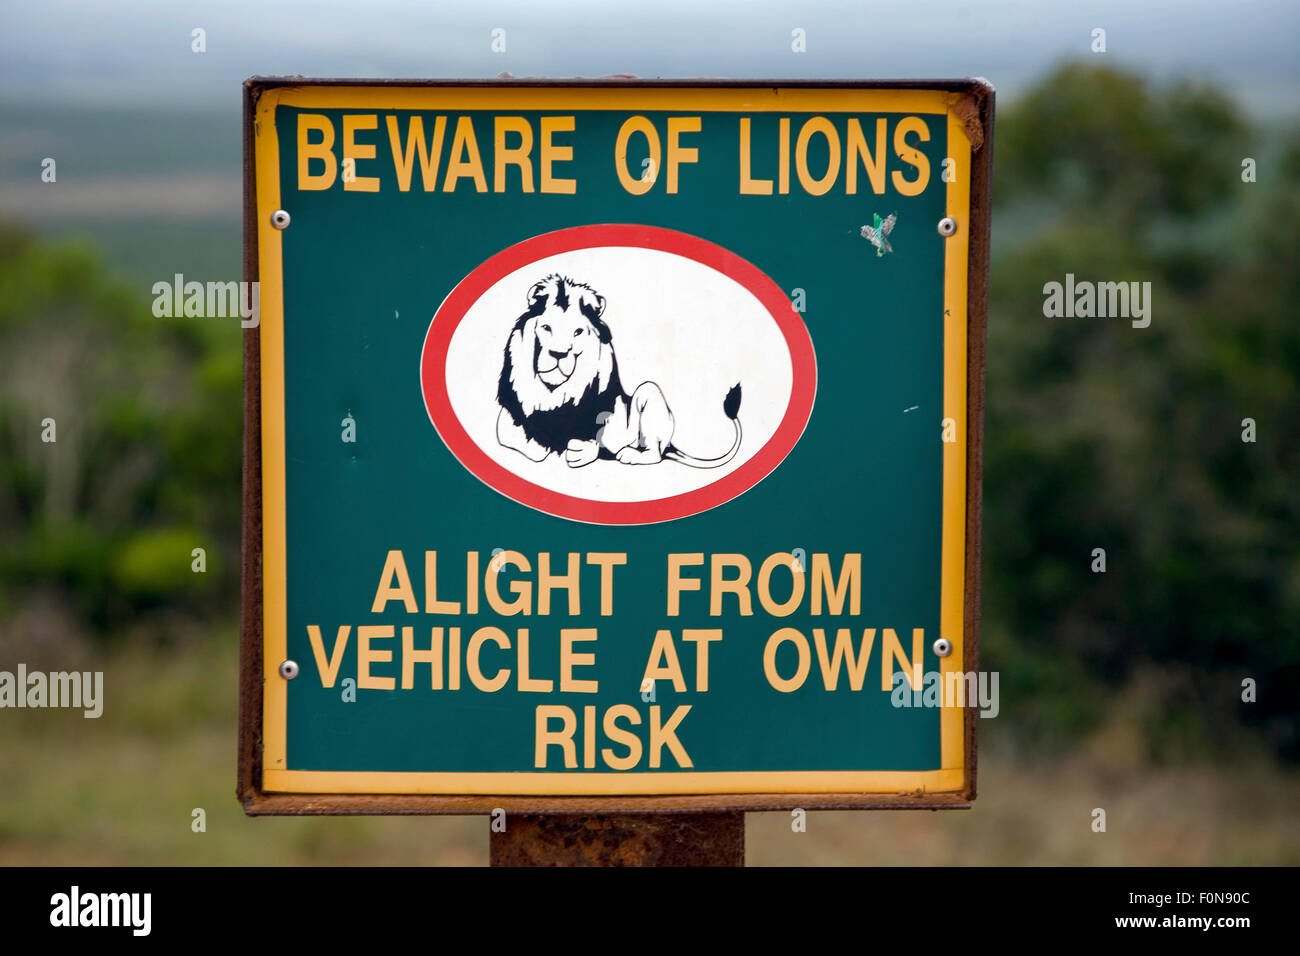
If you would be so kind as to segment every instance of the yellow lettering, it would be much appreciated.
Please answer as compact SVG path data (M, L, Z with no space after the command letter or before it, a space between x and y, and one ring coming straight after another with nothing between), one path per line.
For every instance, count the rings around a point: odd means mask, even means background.
M893 665L895 661L902 664L910 686L914 691L921 687L922 675L922 661L923 629L913 628L912 657L910 664L903 650L900 641L893 629L885 628L882 635L882 669L881 690L887 692L893 690Z
M425 551L425 583L426 613L460 614L460 602L440 601L436 598L437 587L437 551Z
M570 707L559 705L539 705L535 710L535 768L541 769L547 767L547 751L550 746L557 745L562 749L565 769L575 769L577 765L576 749L572 738L576 729L576 716ZM550 730L549 725L552 718L561 720L562 727L557 731Z
M773 553L761 565L757 583L759 601L765 612L774 616L788 616L796 610L804 597L806 576L790 553ZM770 590L770 577L779 566L790 570L792 578L791 594L787 602L779 603L772 598Z
M430 690L441 690L443 681L442 653L443 639L443 627L431 627L431 647L427 650L417 650L414 645L414 628L410 626L402 626L402 672L401 685L402 689L410 689L414 687L414 672L416 663L426 663L430 665Z
M372 604L371 613L380 613L384 611L388 602L392 600L401 600L409 613L418 613L419 607L415 597L405 563L403 553L399 550L390 550L387 554L379 586ZM396 585L388 584L394 577L397 581Z
M494 176L494 192L500 193L506 191L506 170L511 164L519 168L522 192L534 193L533 167L530 155L533 144L533 135L530 124L525 118L516 116L496 116L495 121L494 154L495 169ZM516 147L506 147L506 132L518 133L520 137L520 144Z
M399 190L405 192L409 191L417 149L420 163L423 188L426 192L435 191L446 124L446 116L436 116L432 146L427 145L424 138L423 118L417 114L411 117L408 126L408 136L405 145L401 144L397 117L389 114L386 118L389 138Z
M769 638L765 646L763 663L765 676L772 687L782 693L790 693L802 686L810 669L810 650L806 639L802 633L794 628L784 627L773 633ZM798 655L798 662L795 674L790 679L782 678L777 671L775 660L778 647L788 641L795 645Z
M537 614L550 615L551 591L558 588L566 591L568 598L568 614L573 616L580 614L580 554L573 552L567 555L567 573L563 575L552 575L550 568L550 553L544 552L538 556L537 601Z
M811 195L820 196L828 192L837 178L840 166L840 140L834 125L824 116L815 116L807 121L801 128L796 144L796 171L801 184L805 191ZM828 146L828 164L826 172L820 180L813 178L808 168L808 148L811 137L819 132L826 138Z
M789 161L790 145L789 141L790 125L789 118L781 117L779 121L778 186L778 192L783 195L789 193Z
M325 115L300 113L297 118L298 191L310 191L327 190L334 183L337 173L337 161L332 150L335 136L333 126ZM324 164L324 171L316 175L310 172L310 161L319 158ZM321 132L322 138L320 142L313 143L309 141L308 132Z
M485 580L485 591L490 607L498 614L509 616L521 613L527 615L531 614L532 583L528 581L515 581L510 583L510 589L516 596L515 600L508 603L502 599L499 591L498 578L500 571L508 564L514 564L525 572L531 572L531 565L523 555L515 551L504 551L489 562Z
M446 175L443 186L443 192L454 192L459 180L463 178L472 178L477 192L482 193L487 191L487 185L471 117L463 116L458 119L451 147Z
M667 724L660 725L660 706L654 704L650 709L649 764L652 769L660 766L662 748L666 743L679 767L688 768L693 765L686 751L676 736L676 729L691 709L691 705L679 705L674 712Z
M858 161L863 162L873 193L883 194L885 187L885 142L887 121L884 117L877 119L874 156L868 147L859 120L853 117L848 120L847 194L857 194Z
M593 628L565 628L560 631L561 643L561 669L560 688L562 692L583 693L598 693L598 680L579 679L572 676L573 668L579 666L593 666L595 662L595 653L575 653L572 646L576 642L597 641L597 630Z
M371 640L388 639L395 637L394 625L363 625L358 627L358 669L357 688L362 689L393 690L396 686L396 680L392 677L372 676L370 670L371 663L387 663L392 661L392 650L371 649Z
M733 593L737 596L739 612L742 616L752 616L752 607L748 586L752 572L751 566L747 557L741 554L713 554L711 562L710 604L710 616L719 616L722 612L722 598L724 593ZM739 573L735 579L723 578L723 569L727 567L735 567Z
M642 745L638 736L630 731L619 727L616 721L621 717L626 718L630 725L638 725L641 721L640 713L629 704L619 704L611 707L604 714L603 724L605 735L613 742L623 744L628 750L626 757L617 757L612 748L602 748L601 755L605 763L614 770L629 770L638 763L642 754Z
M699 132L701 128L701 116L694 117L669 117L667 123L668 142L667 149L667 176L666 191L670 194L678 193L679 164L698 162L698 149L694 147L682 147L679 143L680 134L684 132Z
M333 650L327 663L325 657L322 634L319 625L308 625L307 629L317 668L324 688L333 688L351 630L351 625L338 626Z
M479 657L483 644L490 640L505 650L510 649L510 641L504 631L494 626L486 626L478 629L472 635L467 648L466 659L466 670L473 685L481 691L490 693L499 690L507 684L511 671L507 668L500 668L492 679L486 678L480 667Z
M642 680L643 688L647 680L657 680L662 677L672 681L674 689L678 692L686 692L686 684L676 652L671 631L663 628L657 631Z
M846 554L842 561L840 575L837 582L832 576L828 555L824 553L812 554L811 614L816 615L822 614L822 602L824 594L831 615L841 615L846 595L849 601L851 615L858 615L860 610L861 589L860 585L861 569L861 554Z
M572 132L575 128L575 119L572 115L561 117L542 117L540 121L541 140L540 153L540 189L541 193L566 194L576 194L576 179L555 178L552 173L553 164L559 162L568 162L572 160L573 150L571 146L554 145L552 141L553 134L557 132Z
M517 633L518 647L518 691L523 692L536 692L549 693L553 691L554 683L551 679L535 679L530 677L530 654L529 633L528 629L519 629Z
M621 126L617 137L615 149L615 166L620 183L627 192L633 195L643 195L651 189L657 179L661 161L661 146L658 134L650 120L639 115L628 118ZM631 135L638 132L645 136L649 149L650 168L654 173L646 177L635 175L627 169L627 157L628 145Z
M682 640L686 642L692 642L697 644L696 677L696 691L701 692L708 692L709 658L709 643L723 640L723 631L719 629L682 629Z
M928 127L919 117L909 116L900 121L894 130L894 149L902 161L916 167L917 177L910 182L905 180L900 170L894 170L891 177L894 187L902 196L913 196L920 194L928 183L930 172L929 160L921 151L907 144L906 138L908 133L916 133L919 142L927 142L930 138Z
M852 690L860 691L863 685L875 634L875 628L863 629L863 638L856 660L853 655L851 631L847 628L837 629L833 654L828 654L825 629L814 628L814 641L826 691L837 690L841 662L846 660L849 683Z
M740 120L740 195L771 195L773 191L773 182L769 179L752 179L751 174L751 118L743 116Z
M613 566L627 565L627 553L615 553L593 552L586 555L586 560L589 565L598 565L601 569L600 613L603 617L612 615L613 589Z
M680 591L700 591L702 582L698 579L685 579L681 577L681 567L702 566L704 562L704 553L692 553L688 554L668 554L668 576L667 615L672 616L679 616Z
M356 161L360 159L375 159L377 147L373 144L359 144L354 140L357 130L378 130L378 116L374 114L357 115L350 114L343 117L343 159L352 159L354 174L356 170ZM344 180L344 189L348 191L378 192L380 188L380 181L378 177L353 176Z

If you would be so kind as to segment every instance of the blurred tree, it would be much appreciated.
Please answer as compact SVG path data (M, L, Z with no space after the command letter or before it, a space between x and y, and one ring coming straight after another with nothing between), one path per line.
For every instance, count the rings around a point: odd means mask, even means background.
M1138 76L1072 64L1058 70L998 118L987 392L985 498L986 665L1003 670L1010 721L1039 742L1101 723L1116 691L1140 680L1153 699L1148 738L1154 756L1229 741L1239 719L1261 725L1278 752L1300 758L1300 436L1299 211L1300 140L1292 133L1262 165L1258 183L1241 182L1241 159L1256 155L1254 135L1218 92L1182 85L1152 92ZM1153 290L1152 325L1138 329L1122 318L1044 318L1044 284L1070 274L1089 281L1151 281ZM1259 681L1258 703L1239 700L1244 677ZM1092 573L1092 549L1106 548L1107 571ZM1242 442L1244 417L1258 423L1255 443ZM1020 230L1010 243L1001 242L1005 222Z
M108 634L154 608L197 615L236 608L240 449L240 360L235 336L217 336L198 319L154 318L148 300L109 278L91 251L74 244L47 246L15 228L0 228L0 538L0 614L15 611L28 596L56 588L98 634ZM207 573L193 573L191 551L198 546L207 550ZM54 442L42 440L44 420L54 419Z

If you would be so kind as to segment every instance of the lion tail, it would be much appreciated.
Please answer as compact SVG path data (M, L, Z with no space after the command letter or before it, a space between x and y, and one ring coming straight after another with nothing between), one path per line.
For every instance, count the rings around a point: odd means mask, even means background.
M742 440L742 430L738 415L741 399L741 387L739 383L730 389L724 401L723 411L732 422L735 432L732 447L723 455L716 458L702 459L685 453L671 444L665 449L663 457L693 468L715 468L723 466L730 462L738 453Z

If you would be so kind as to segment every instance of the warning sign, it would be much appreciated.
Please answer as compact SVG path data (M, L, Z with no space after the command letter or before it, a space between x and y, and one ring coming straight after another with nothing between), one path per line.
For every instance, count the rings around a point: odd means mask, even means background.
M979 453L991 91L984 84L502 83L380 84L255 80L248 83L247 269L261 289L260 325L246 332L245 572L240 793L249 812L603 808L963 805L973 797L975 693L976 659Z

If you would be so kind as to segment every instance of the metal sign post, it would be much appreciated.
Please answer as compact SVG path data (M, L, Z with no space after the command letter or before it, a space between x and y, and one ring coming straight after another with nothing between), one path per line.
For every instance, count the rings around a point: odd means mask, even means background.
M692 813L688 814L526 815L511 817L507 829L491 834L490 861L492 866L744 866L744 813Z

